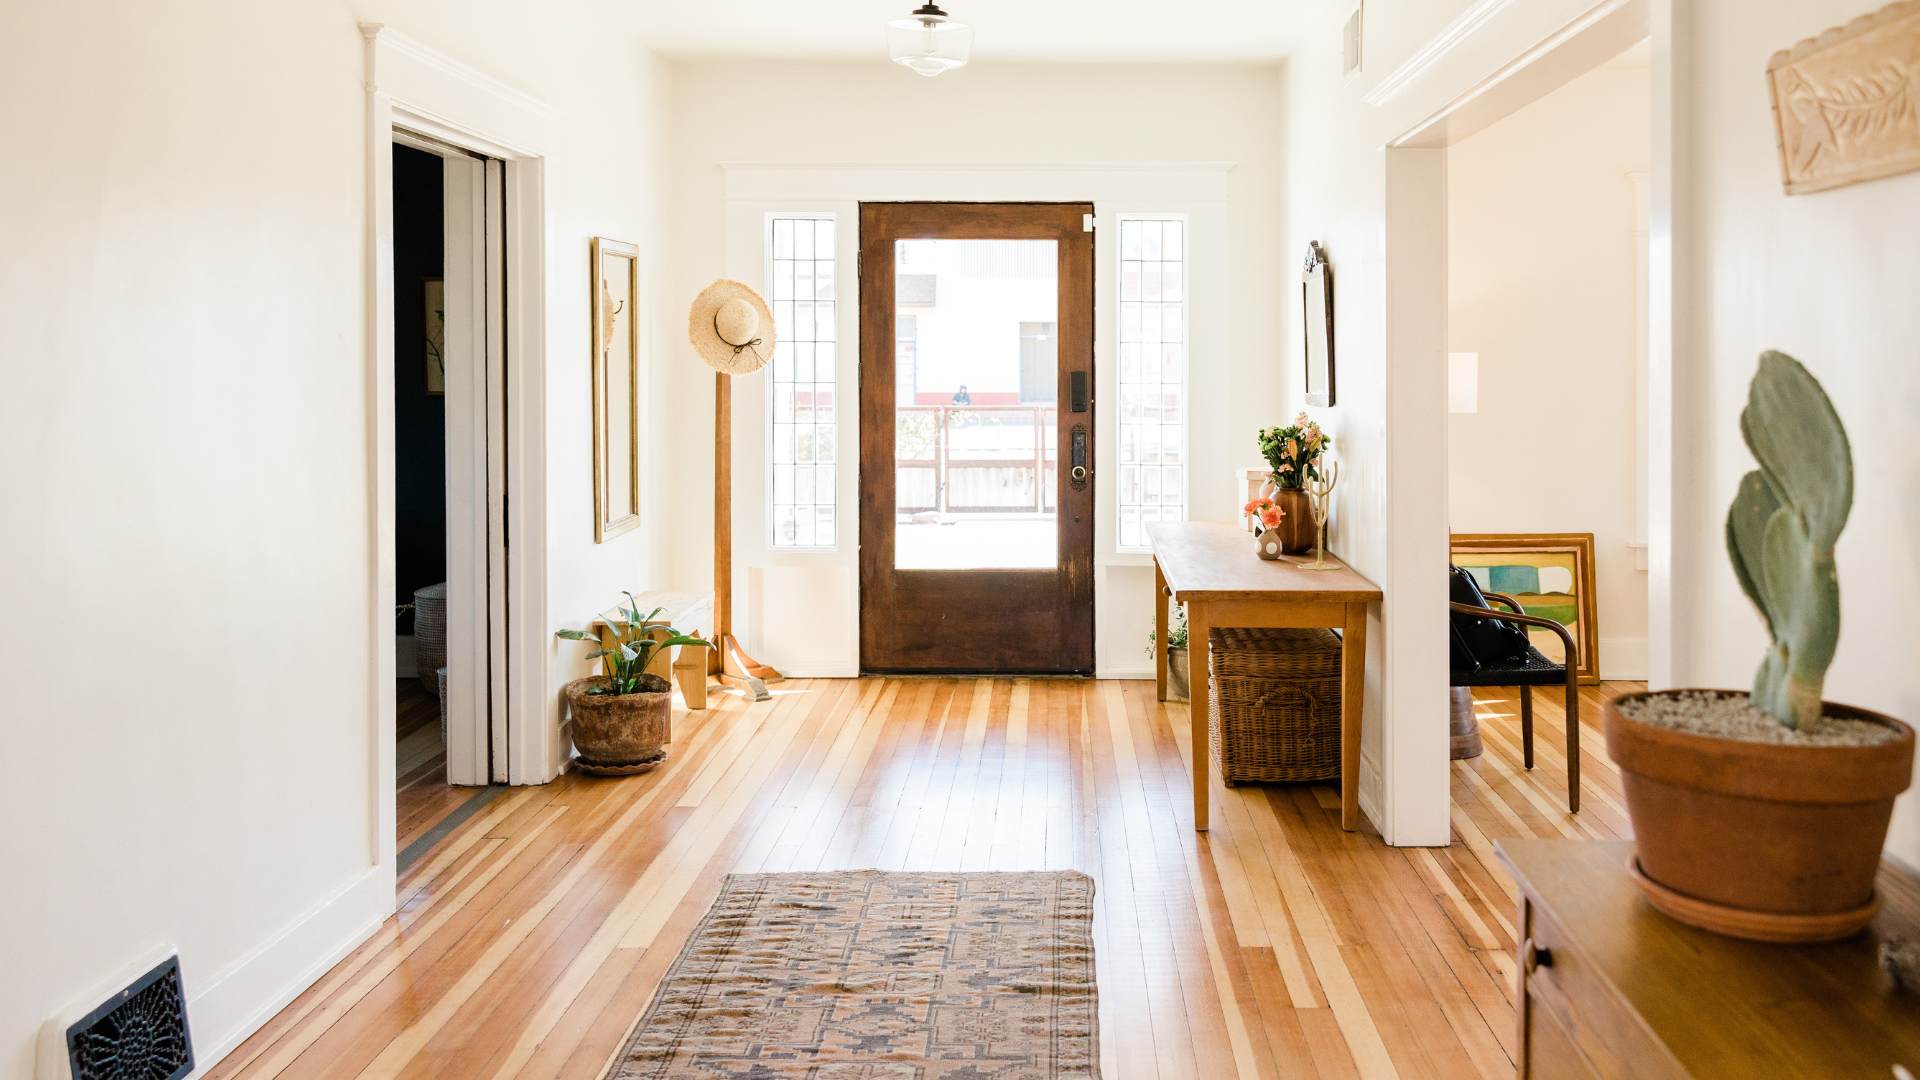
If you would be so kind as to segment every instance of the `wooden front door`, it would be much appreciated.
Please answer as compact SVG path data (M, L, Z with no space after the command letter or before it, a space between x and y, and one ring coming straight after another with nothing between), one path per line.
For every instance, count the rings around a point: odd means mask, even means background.
M863 670L885 672L1091 673L1093 669L1093 247L1092 204L867 203L860 208L861 660Z

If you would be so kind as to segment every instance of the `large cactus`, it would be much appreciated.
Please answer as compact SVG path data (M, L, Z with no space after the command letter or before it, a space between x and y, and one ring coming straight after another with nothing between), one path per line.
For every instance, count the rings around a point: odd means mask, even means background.
M1760 467L1743 477L1726 522L1727 546L1737 578L1768 624L1773 643L1755 678L1751 702L1789 727L1798 728L1821 716L1824 677L1836 650L1841 615L1833 549L1851 508L1853 473L1848 439L1835 409L1816 379L1795 358L1770 350L1762 355L1741 420L1742 435Z

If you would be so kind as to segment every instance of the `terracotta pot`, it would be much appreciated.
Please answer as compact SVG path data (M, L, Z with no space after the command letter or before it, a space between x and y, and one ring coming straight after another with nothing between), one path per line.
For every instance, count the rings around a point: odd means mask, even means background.
M1312 515L1310 498L1304 489L1282 488L1272 495L1273 501L1284 511L1284 518L1276 530L1281 540L1282 550L1285 554L1296 555L1311 551L1315 545L1317 532Z
M1898 720L1863 709L1825 703L1827 713L1866 720L1897 729L1899 738L1873 746L1790 746L1711 737L1624 719L1615 704L1654 695L1635 694L1608 701L1604 707L1608 752L1620 771L1637 849L1637 877L1654 906L1687 923L1734 936L1771 941L1815 941L1842 938L1866 926L1878 905L1874 883L1895 797L1910 785L1915 742L1914 730Z
M616 695L589 692L608 685L606 678L594 677L571 681L562 690L571 717L570 734L579 755L574 765L582 771L602 775L625 775L648 770L665 760L669 731L672 691L664 679L648 675L648 686L658 683L658 688L637 693Z

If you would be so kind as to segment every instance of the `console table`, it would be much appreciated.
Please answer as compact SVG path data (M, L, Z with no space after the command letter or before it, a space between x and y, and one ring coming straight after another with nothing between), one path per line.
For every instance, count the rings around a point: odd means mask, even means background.
M1155 669L1158 700L1167 700L1167 640L1169 600L1186 604L1189 631L1191 755L1195 829L1205 831L1209 823L1209 629L1217 627L1278 628L1336 628L1342 632L1341 773L1341 826L1349 830L1359 827L1358 790L1368 608L1383 596L1377 586L1342 563L1333 571L1306 571L1299 567L1312 556L1266 561L1257 557L1250 533L1233 525L1188 522L1149 524L1148 534L1155 565Z
M1520 887L1517 1010L1521 1077L1855 1077L1891 1080L1898 1064L1920 1075L1920 992L1896 990L1878 964L1878 944L1890 934L1920 939L1920 880L1885 863L1877 885L1884 905L1865 932L1843 941L1819 945L1779 945L1740 941L1682 925L1651 908L1627 873L1631 842L1593 842L1559 839L1508 839L1496 849Z

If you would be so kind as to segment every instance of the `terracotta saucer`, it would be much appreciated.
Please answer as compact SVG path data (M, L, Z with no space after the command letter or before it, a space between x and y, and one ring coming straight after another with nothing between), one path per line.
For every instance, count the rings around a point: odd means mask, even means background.
M1654 908L1681 922L1727 936L1762 942L1799 944L1833 941L1850 936L1865 928L1880 908L1881 900L1876 890L1866 904L1848 911L1811 915L1801 915L1754 911L1719 904L1674 891L1648 877L1641 868L1636 857L1629 860L1629 872Z
M576 757L572 763L575 771L595 776L624 776L635 775L653 770L666 760L667 753L663 750L655 756L643 761L630 763L603 764L594 762L584 757Z

